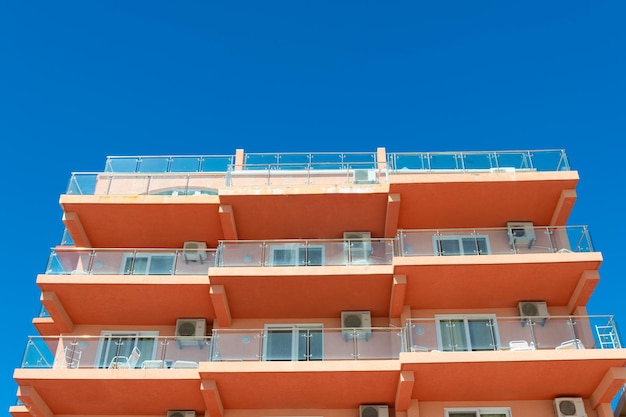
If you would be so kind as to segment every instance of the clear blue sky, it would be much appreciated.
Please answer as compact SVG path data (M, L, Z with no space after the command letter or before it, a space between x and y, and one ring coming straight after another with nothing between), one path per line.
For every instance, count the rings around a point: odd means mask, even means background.
M588 224L597 249L604 253L600 283L588 308L591 314L614 314L626 330L622 231L626 120L626 1L356 1L335 0L297 1L76 1L20 0L0 2L0 138L4 149L3 204L5 239L3 255L5 294L0 313L5 326L0 382L0 408L7 409L16 400L12 369L19 366L28 335L36 334L31 322L40 309L36 275L44 271L50 248L60 242L63 229L58 201L73 171L102 171L106 155L231 154L239 147L251 152L373 151L381 145L392 151L502 150L564 148L581 179L570 225ZM15 268L15 260L28 262Z

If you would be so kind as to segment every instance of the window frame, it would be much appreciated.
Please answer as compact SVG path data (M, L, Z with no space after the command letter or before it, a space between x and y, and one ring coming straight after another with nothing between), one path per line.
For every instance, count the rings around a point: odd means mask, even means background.
M444 411L445 417L455 417L455 413L474 413L474 417L481 417L494 414L500 414L504 417L511 417L511 407L469 407L467 408L445 408Z
M121 264L120 273L122 275L173 275L176 261L176 255L172 253L161 253L139 252L133 253L124 253ZM171 268L169 272L155 273L151 272L152 261L158 257L164 258L171 258ZM137 260L139 259L146 259L145 272L140 273L136 272Z
M154 359L158 348L158 341L159 331L138 331L106 330L101 332L97 348L96 355L97 367L102 368L107 368L112 358L119 355L124 356L129 356L134 346L138 346L142 353L139 362L135 367L140 367L144 360ZM109 349L115 343L115 339L131 340L133 342L122 351L118 350L114 352Z
M269 250L268 266L323 266L325 262L325 245L312 245L293 243L295 244L274 244L269 246ZM280 251L291 252L293 253L293 262L277 262L275 258L275 254ZM315 264L305 263L311 251L316 251L319 250L320 262Z
M436 234L432 236L433 252L436 256L458 256L481 255L488 255L492 253L489 239L489 235L483 234L460 234L454 235ZM481 249L480 244L478 244L478 251L471 253L465 251L464 240L471 240L475 242L480 239L483 239L485 243L485 250ZM441 244L442 241L458 241L458 253L445 254ZM476 245L473 246L476 250Z
M266 324L264 327L263 350L262 348L263 357L262 355L263 361L271 362L286 361L321 361L324 357L324 337L323 324L319 323L305 323L303 324ZM291 355L289 359L274 359L270 357L270 346L271 331L280 331L282 330L291 332ZM305 357L304 359L300 359L300 338L302 330L310 330L319 331L320 335L320 349L319 358L315 358ZM311 345L307 346L307 352L310 352Z
M438 349L442 351L453 351L457 352L461 351L465 352L480 351L490 351L497 350L501 346L497 320L495 314L442 314L440 315L435 315L437 338ZM464 341L467 347L463 349L457 349L454 347L451 349L444 345L442 330L442 325L447 321L462 321L463 326ZM472 339L471 326L468 324L472 321L491 321L493 329L491 333L493 346L489 349L479 349L478 346L473 346Z

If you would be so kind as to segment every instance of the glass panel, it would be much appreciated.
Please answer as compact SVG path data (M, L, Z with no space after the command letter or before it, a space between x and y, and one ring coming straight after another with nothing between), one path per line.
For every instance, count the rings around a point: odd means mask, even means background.
M451 412L447 415L450 417L477 417L477 413L475 412Z
M170 166L170 172L198 172L200 163L198 157L176 157L172 159Z
M442 349L445 351L464 351L468 350L468 346L464 323L463 320L442 320L440 323L440 329L442 345Z
M150 259L150 263L149 274L160 275L171 275L173 271L174 259L174 255L152 255Z
M154 158L140 159L138 167L137 172L168 172L169 158L162 158L156 157L158 158Z
M439 238L439 251L440 255L446 256L461 255L461 250L460 243L458 238L451 239Z
M148 270L149 258L147 255L136 255L134 259L134 262L132 268L132 274L146 274Z
M305 248L303 247L298 250L299 266L300 265L319 266L323 265L323 247L309 247Z
M292 361L292 328L288 329L276 329L268 330L266 334L265 360L270 361Z
M301 329L299 330L298 345L298 360L301 361L322 360L322 348L323 344L322 337L322 330Z
M103 339L99 362L99 367L108 367L114 356L130 356L132 350L135 345L136 333L131 333L129 334L122 334L110 335Z
M292 248L286 248L273 247L271 250L271 266L292 266L296 265L296 257L298 253Z
M493 331L494 327L492 321L488 319L480 320L472 319L468 321L468 325L472 349L473 351L494 350L495 346L495 339Z

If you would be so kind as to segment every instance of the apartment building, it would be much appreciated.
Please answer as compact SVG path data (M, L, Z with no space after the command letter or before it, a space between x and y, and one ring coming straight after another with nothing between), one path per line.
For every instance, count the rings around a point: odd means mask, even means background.
M602 255L594 249L586 225L568 225L579 177L562 150L459 152L391 152L381 147L370 152L261 154L237 149L233 155L110 156L102 172L72 173L66 193L59 197L66 233L50 254L47 269L37 277L43 311L33 321L39 335L29 338L21 367L15 370L18 402L9 409L12 416L311 417L609 417L626 379L626 357L612 316L590 315L585 307L598 282Z

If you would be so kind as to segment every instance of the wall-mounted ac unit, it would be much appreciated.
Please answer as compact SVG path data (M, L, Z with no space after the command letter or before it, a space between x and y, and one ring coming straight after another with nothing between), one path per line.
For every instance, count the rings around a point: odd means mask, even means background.
M371 315L370 311L343 311L341 314L342 331L345 339L353 337L365 338L367 340L371 335L372 330L371 327Z
M509 243L511 247L518 248L530 248L536 240L536 234L535 236L534 226L532 222L508 222L507 224L509 239Z
M195 411L191 410L171 410L167 412L167 417L195 417L196 415Z
M175 335L178 341L193 341L197 340L199 341L203 340L206 335L206 319L202 318L181 318L177 320L176 325Z
M554 405L555 413L557 417L587 417L585 410L583 399L579 397L559 397L554 399Z
M542 301L520 301L518 304L519 313L522 318L522 323L525 324L530 318L542 325L544 325L549 317L548 307L546 302Z
M372 184L378 182L376 170L372 169L354 169L354 184Z
M344 232L343 237L345 244L345 250L344 252L347 264L365 264L369 263L369 258L372 253L371 232Z
M371 405L363 404L365 405L360 405L359 410L359 417L389 417L389 410L387 405L381 404L377 404Z

